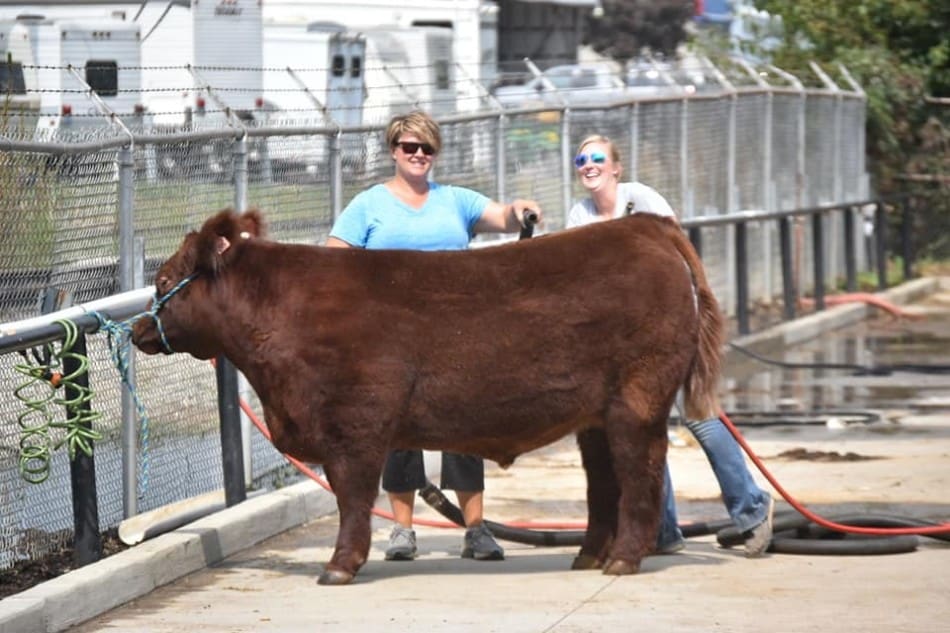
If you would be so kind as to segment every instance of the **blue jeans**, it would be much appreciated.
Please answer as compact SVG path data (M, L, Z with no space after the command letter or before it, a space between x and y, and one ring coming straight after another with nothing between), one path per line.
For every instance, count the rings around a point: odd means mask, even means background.
M758 487L747 467L739 444L717 417L701 422L687 422L686 426L698 441L705 452L719 484L725 506L736 528L741 532L749 530L763 522L768 517L769 495ZM667 545L683 538L678 525L671 477L667 463L664 476L664 506L658 538L658 546Z

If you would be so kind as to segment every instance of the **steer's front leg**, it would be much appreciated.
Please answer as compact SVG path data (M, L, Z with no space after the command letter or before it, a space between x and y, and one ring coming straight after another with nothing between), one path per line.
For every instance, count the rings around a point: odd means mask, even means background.
M370 514L378 489L378 483L382 467L382 456L370 463L365 455L358 458L337 455L323 466L336 496L340 517L340 524L334 554L317 581L323 585L341 585L350 583L367 559L371 540Z

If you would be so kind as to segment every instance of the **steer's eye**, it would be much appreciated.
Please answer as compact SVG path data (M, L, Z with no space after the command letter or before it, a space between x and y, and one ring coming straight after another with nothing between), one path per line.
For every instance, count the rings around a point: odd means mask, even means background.
M167 293L170 288L171 283L167 276L162 276L156 279L156 289L159 294L163 294Z

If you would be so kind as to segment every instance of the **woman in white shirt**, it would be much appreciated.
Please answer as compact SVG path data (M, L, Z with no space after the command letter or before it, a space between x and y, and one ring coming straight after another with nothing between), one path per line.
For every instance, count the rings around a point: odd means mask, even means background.
M593 134L581 142L574 160L580 182L589 193L589 197L580 201L569 210L567 228L618 218L631 213L652 213L676 219L676 215L666 199L652 188L639 182L621 182L623 168L617 148L608 137ZM774 502L770 495L757 486L750 473L737 443L718 417L702 421L687 421L686 426L702 446L719 483L725 505L736 528L745 535L745 548L747 557L760 557L771 542ZM672 484L667 464L664 485L664 506L656 549L657 553L672 553L684 548L683 536L678 526Z

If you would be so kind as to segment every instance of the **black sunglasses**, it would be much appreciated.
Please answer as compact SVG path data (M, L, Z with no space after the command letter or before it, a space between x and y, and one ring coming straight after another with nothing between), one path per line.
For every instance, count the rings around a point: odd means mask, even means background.
M421 148L424 155L430 156L436 153L434 147L427 143L399 141L394 144L394 145L399 147L406 154L411 156L417 153L420 148Z

